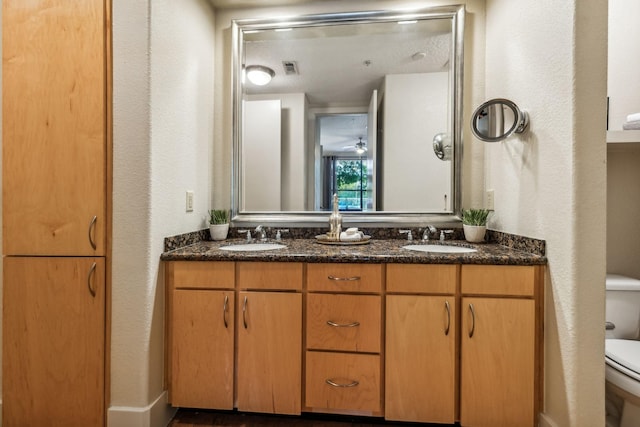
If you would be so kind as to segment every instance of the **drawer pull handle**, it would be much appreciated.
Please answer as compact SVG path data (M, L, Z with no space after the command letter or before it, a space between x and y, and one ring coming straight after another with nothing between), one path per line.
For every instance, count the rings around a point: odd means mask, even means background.
M360 325L360 322L354 322L346 324L337 323L330 320L329 319L326 323L330 326L335 327L356 327Z
M244 298L242 311L243 313L243 324L245 329L249 328L248 327L247 321L246 318L246 313L248 301L248 297L246 295Z
M448 301L445 301L445 308L447 315L447 322L444 333L445 333L445 336L448 336L450 330L451 318L450 305Z
M227 316L228 306L228 295L225 295L223 307L223 317L224 327L227 328L228 328Z
M339 383L332 379L326 379L325 382L329 385L334 387L343 388L347 388L354 387L359 385L359 382L355 380L349 383L343 384Z
M91 280L96 270L97 265L94 261L89 271L87 278L87 283L88 289L92 297L96 298L96 291L92 285L92 280Z
M336 281L357 281L361 279L361 277L360 276L344 277L338 277L331 275L329 275L328 278L329 280Z
M469 304L469 309L471 316L472 323L471 325L471 329L470 329L468 334L469 338L472 338L474 334L475 328L475 312L473 304Z
M89 242L93 250L96 250L97 248L96 242L94 240L93 235L95 231L95 227L97 220L97 216L93 216L93 217L89 225L88 232L88 234Z

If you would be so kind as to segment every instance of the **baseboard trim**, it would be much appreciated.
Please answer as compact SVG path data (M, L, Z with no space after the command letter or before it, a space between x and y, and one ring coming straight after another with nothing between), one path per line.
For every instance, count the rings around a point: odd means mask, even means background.
M108 409L107 416L107 427L166 427L176 412L176 409L171 407L167 401L167 394L164 390L156 400L146 407L135 407L113 406Z
M544 414L540 412L539 417L539 421L538 426L541 427L559 427L557 424L550 419Z

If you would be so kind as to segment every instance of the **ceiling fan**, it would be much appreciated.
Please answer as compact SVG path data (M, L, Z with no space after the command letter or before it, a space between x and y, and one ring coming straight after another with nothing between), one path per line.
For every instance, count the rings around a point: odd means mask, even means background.
M366 142L362 140L362 137L359 137L359 141L355 144L348 145L343 147L342 150L345 151L355 151L356 153L361 155L368 151L367 147Z

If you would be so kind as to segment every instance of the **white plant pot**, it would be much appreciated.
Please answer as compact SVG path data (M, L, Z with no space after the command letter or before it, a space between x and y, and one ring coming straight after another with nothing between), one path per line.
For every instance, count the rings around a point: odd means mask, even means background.
M226 240L229 228L229 223L224 224L210 224L209 227L210 235L212 240L217 241Z
M465 238L468 242L477 243L483 242L485 236L486 230L486 226L475 226L471 225L463 224L463 227Z

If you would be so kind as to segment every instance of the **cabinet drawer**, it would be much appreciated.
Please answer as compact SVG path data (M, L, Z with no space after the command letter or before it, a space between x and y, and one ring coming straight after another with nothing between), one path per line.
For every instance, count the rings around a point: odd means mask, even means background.
M237 263L238 283L239 289L270 290L302 290L303 270L301 263L276 262L241 262Z
M381 297L374 295L320 294L308 294L306 307L307 319L307 348L321 350L337 350L375 353L380 352L381 344Z
M307 286L310 291L352 292L380 293L382 289L382 264L308 264L307 269Z
M173 288L202 288L225 289L233 289L235 282L234 262L216 262L194 261L176 261L167 263L167 268L168 276L173 278Z
M387 277L386 286L388 292L393 292L445 294L454 294L456 290L456 285L459 267L455 265L399 264L388 264L386 273Z
M466 294L489 295L520 296L534 296L541 272L540 266L506 266L484 265L463 265L461 272L461 293Z
M306 406L310 408L340 410L377 412L381 410L380 359L379 355L333 353L308 351L306 355Z

